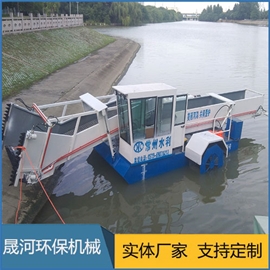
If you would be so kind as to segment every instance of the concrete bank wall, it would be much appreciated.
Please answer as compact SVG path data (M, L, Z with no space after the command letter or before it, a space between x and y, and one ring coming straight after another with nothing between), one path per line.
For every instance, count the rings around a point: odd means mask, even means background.
M135 57L140 45L130 40L119 38L116 41L99 50L94 54L87 57L75 63L52 74L45 79L37 83L28 89L23 90L20 94L6 100L2 104L2 113L7 103L11 102L15 102L15 98L22 98L26 104L32 105L35 101L38 105L74 99L78 99L81 94L88 92L96 96L104 95L110 92L112 85L116 85L125 73ZM9 186L9 180L11 169L10 163L5 151L3 149L2 154L2 223L14 223L18 202L20 195L20 187ZM35 217L47 200L39 184L27 187L23 183L22 196L22 202L18 217L18 223L31 223ZM50 195L61 172L57 171L54 176L44 181L46 189Z

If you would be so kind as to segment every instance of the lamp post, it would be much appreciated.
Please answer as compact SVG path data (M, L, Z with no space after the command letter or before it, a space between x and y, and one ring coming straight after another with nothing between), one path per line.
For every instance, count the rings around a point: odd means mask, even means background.
M76 2L77 4L77 15L78 13L78 3L80 2Z
M69 2L69 15L71 15L71 2Z

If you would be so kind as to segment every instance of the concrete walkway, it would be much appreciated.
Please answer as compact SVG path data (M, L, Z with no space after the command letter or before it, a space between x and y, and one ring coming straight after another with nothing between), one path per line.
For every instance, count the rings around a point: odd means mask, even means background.
M44 104L77 99L84 93L88 92L95 96L105 95L111 91L111 87L117 84L126 72L140 47L140 45L130 40L118 38L115 42L109 45L89 56L67 67L57 71L28 89L22 91L16 96L2 102L2 115L5 110L6 104L10 102L14 102L15 98L22 98L27 105L34 103L39 105ZM9 180L11 171L11 165L4 149L2 152L2 223L14 223L20 192L20 187L9 186L10 182ZM31 223L37 214L46 202L47 198L39 185L27 186L23 183L22 202L18 216L18 223ZM51 194L60 172L56 171L55 175L50 178L43 181L47 190Z

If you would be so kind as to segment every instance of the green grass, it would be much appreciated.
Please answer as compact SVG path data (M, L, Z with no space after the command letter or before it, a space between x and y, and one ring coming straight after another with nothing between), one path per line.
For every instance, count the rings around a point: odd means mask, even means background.
M19 34L2 35L2 100L17 93L21 90L29 87L34 83L44 78L53 72L70 64L109 44L115 40L111 37L97 33L96 31L86 27L75 27L77 28L59 29Z

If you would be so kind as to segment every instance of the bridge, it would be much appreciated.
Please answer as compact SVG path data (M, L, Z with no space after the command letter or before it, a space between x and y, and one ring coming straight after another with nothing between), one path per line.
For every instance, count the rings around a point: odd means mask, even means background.
M197 21L200 15L199 13L182 13L183 17L183 20L196 20Z

